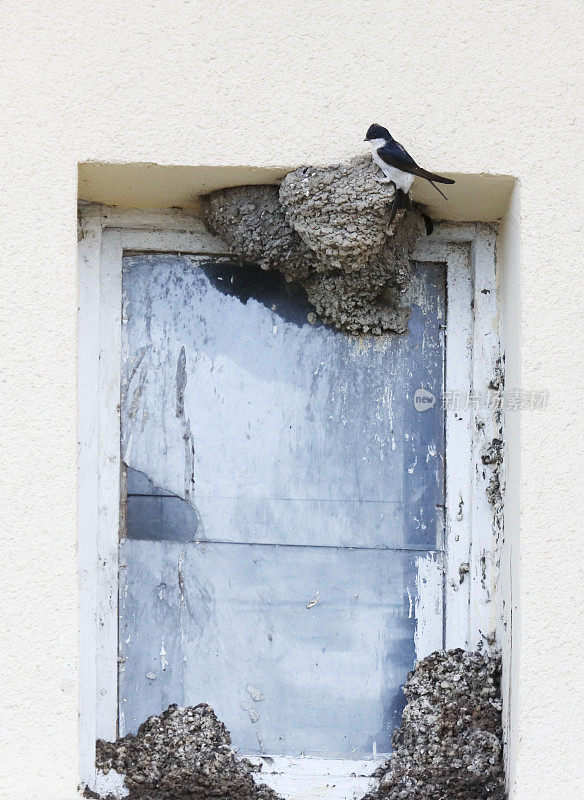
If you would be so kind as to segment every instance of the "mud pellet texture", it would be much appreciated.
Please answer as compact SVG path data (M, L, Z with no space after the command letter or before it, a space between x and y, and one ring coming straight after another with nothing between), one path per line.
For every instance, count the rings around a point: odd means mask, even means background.
M501 665L500 655L456 650L436 652L419 662L413 672L409 674L404 690L407 700L400 727L393 734L394 751L389 760L375 772L378 782L377 788L366 795L362 800L505 800L505 790L502 740L500 679Z
M308 299L323 322L351 334L405 333L411 310L400 302L410 280L410 260L416 241L424 232L424 221L419 211L405 197L400 208L394 208L395 190L393 184L378 183L379 172L368 156L360 156L346 163L329 167L302 167L288 174L279 189L275 186L245 186L215 191L203 200L205 221L209 229L226 242L234 254L265 269L275 269L305 289Z
M96 742L96 767L106 773L113 769L124 776L124 782L129 792L129 800L201 800L205 798L223 798L227 800L282 800L279 796L264 784L257 785L252 774L257 770L248 760L238 758L232 749L230 735L209 705L203 703L193 707L181 708L174 704L161 714L150 718L140 726L136 735L129 734L113 743L102 740Z

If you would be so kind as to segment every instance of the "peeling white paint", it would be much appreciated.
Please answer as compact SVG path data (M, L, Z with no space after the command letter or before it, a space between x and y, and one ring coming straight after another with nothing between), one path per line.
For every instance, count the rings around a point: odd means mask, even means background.
M124 783L124 775L122 775L112 768L107 774L97 769L94 789L98 794L104 797L111 797L117 800L121 800L129 795L129 791Z
M412 617L414 607L414 603L411 592L409 587L407 587L407 592L408 596L409 604L408 618L411 619Z
M417 574L416 583L417 595L415 605L416 628L415 633L415 647L416 659L420 660L434 651L442 648L442 593L443 579L442 562L434 553L416 558Z
M160 657L161 669L164 671L168 665L168 661L166 657L167 655L164 644L164 638L162 638L160 653Z
M251 762L262 766L261 772L254 774L254 779L259 783L264 783L290 800L350 800L361 797L374 786L374 779L370 776L380 763L376 753L374 759L368 761L362 760L338 760L302 757L294 759L278 756L250 757Z

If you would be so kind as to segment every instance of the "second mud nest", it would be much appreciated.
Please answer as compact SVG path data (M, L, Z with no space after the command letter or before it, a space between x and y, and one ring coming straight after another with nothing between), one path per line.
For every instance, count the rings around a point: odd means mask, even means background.
M288 174L279 188L271 185L235 187L214 192L204 199L205 220L209 229L225 241L236 255L265 269L275 269L283 273L287 280L302 284L320 319L351 334L369 333L377 335L387 332L404 333L411 311L400 303L402 294L409 284L411 255L417 239L426 232L422 214L407 199L396 212L394 185L377 182L378 171L369 156L360 156L347 163L328 167L303 167Z
M409 675L404 690L408 701L403 713L401 726L393 734L393 753L388 761L377 770L378 786L361 800L506 800L504 775L501 712L502 705L500 686L501 660L499 654L456 650L438 651L423 659Z

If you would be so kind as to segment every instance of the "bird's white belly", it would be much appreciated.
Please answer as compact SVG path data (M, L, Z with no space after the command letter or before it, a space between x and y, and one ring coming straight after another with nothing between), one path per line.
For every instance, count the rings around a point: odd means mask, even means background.
M414 179L414 175L402 171L386 163L378 154L376 149L373 149L372 153L372 157L374 161L382 170L386 177L394 183L396 187L407 193L409 190Z

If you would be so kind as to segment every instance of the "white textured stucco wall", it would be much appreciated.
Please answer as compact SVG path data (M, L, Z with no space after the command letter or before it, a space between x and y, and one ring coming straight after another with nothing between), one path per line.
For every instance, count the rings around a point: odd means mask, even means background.
M580 520L584 425L581 394L584 389L582 243L583 174L581 165L584 6L575 0L551 3L426 0L380 0L137 2L50 0L31 4L7 0L1 9L2 190L0 194L2 279L2 488L0 549L2 618L0 793L11 800L64 800L75 796L77 779L76 372L76 229L77 163L89 160L213 166L276 166L337 159L352 155L370 121L384 123L435 171L518 175L520 203L515 209L521 244L521 312L508 323L511 335L519 336L513 370L526 388L549 388L551 399L546 413L524 413L512 436L520 450L521 474L514 477L514 496L521 499L521 512L511 516L521 533L519 658L517 662L513 782L517 799L581 798L583 680L580 654L584 649ZM515 298L513 279L504 291ZM518 249L507 242L505 252L512 255Z

